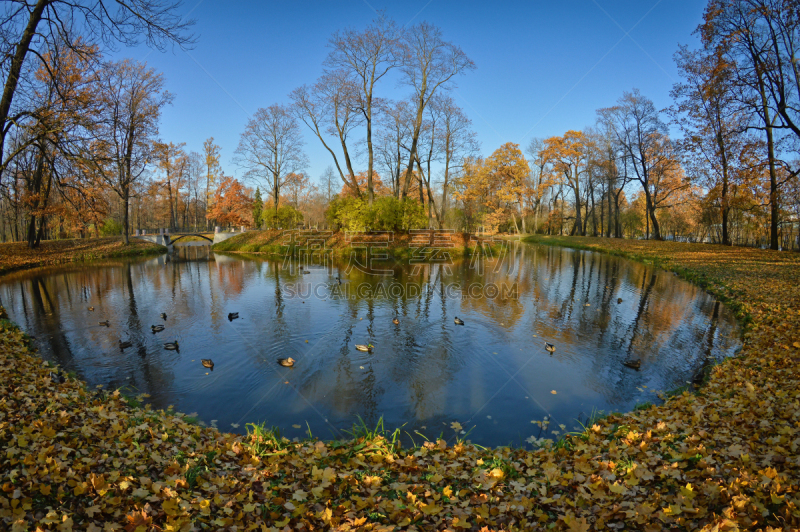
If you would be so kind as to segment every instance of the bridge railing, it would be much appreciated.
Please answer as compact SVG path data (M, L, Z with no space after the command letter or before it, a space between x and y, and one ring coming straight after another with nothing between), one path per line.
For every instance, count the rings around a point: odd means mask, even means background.
M228 226L222 227L218 226L211 229L203 228L186 227L170 228L142 228L134 230L134 235L147 235L170 234L174 235L179 234L211 234L219 232L225 233L232 232L243 232L249 230L247 227L241 226Z

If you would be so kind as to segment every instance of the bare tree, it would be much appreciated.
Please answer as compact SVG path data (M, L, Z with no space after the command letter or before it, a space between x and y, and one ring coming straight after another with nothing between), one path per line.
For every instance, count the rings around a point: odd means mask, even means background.
M276 214L279 206L281 188L290 174L299 172L307 166L307 158L303 150L303 142L300 127L293 113L285 106L276 104L266 108L260 108L248 122L239 142L236 152L236 163L247 170L246 177L256 180L261 180L272 197Z
M334 186L335 174L333 169L331 166L327 166L321 177L321 189L324 194L326 203L330 204L335 193L335 184Z
M423 22L410 28L404 33L403 44L403 83L413 88L413 102L415 109L415 114L409 151L409 158L401 195L404 199L408 194L413 174L413 168L417 155L419 139L423 124L424 112L438 91L450 86L455 76L475 68L474 64L459 47L443 39L441 31L438 27Z
M380 115L377 148L378 157L386 171L386 175L390 176L392 181L392 190L394 197L399 198L402 189L401 178L403 177L411 135L412 118L410 112L410 104L408 100L402 100L395 102L384 102Z
M440 227L444 222L448 205L448 196L453 174L459 172L463 166L464 160L478 153L480 144L475 133L472 129L472 123L460 107L458 107L449 95L439 95L432 106L439 115L441 124L437 138L443 166L442 173L442 196L438 218Z
M210 137L204 141L203 148L203 162L206 169L205 190L205 204L206 214L210 211L213 204L213 200L215 187L222 174L220 166L220 147L214 143L214 138ZM211 219L207 219L207 228L210 229Z
M186 143L181 143L177 145L171 142L167 143L156 141L153 147L153 155L160 170L163 171L163 178L159 183L162 187L166 188L168 195L170 226L173 230L178 227L179 211L179 192L183 176L184 170L187 164L186 154L183 148Z
M104 102L98 140L95 146L96 152L101 155L95 159L93 166L100 176L121 198L123 206L123 234L125 243L129 243L129 201L132 186L144 173L153 148L153 143L158 133L158 122L162 108L173 100L173 96L165 90L163 75L141 63L131 60L125 60L115 63L107 63L103 72Z
M626 187L634 178L628 174L627 169L625 150L614 133L613 124L604 119L605 114L599 113L595 137L596 146L593 165L595 169L605 180L605 191L608 207L608 222L605 236L622 238L622 230L620 218L620 201Z
M431 102L426 109L415 159L418 171L420 203L425 205L425 197L427 193L428 205L428 225L432 228L432 220L434 212L441 226L435 204L435 200L431 190L432 170L432 164L440 159L441 153L438 139L440 135L441 115L435 107L435 102Z
M359 109L363 115L366 127L366 138L368 163L367 176L367 191L368 201L371 206L374 198L373 181L374 159L372 134L375 102L374 93L375 85L393 68L399 65L399 46L400 31L393 20L382 14L366 29L362 31L348 29L334 34L329 40L331 51L326 61L326 65L336 69L344 70L353 81L358 89L361 102Z
M347 71L341 69L325 73L312 87L302 86L289 93L290 98L293 102L292 110L297 117L311 129L332 157L336 168L343 183L351 188L355 196L360 196L361 192L353 167L347 141L352 130L364 122L361 106L362 100L358 95L358 86L348 76ZM338 138L347 172L346 176L335 151L325 139L329 134Z
M192 151L187 156L187 184L193 208L193 227L196 232L199 228L199 220L205 217L206 209L205 200L200 199L205 197L202 194L204 189L203 185L205 178L203 170L204 163L202 155L200 153ZM199 212L202 204L202 214Z
M661 237L652 190L653 181L652 170L659 165L663 166L667 164L665 158L671 157L672 151L666 152L660 149L668 146L662 141L666 134L666 127L652 101L641 94L637 88L629 92L625 92L614 107L598 110L599 115L624 151L626 162L630 164L636 179L641 183L645 196L648 222L652 224L654 238L660 241Z

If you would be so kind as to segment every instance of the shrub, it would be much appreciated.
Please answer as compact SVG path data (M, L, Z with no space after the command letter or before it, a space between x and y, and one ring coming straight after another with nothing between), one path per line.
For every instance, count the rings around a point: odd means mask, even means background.
M121 223L109 217L103 224L100 229L101 234L104 236L110 236L121 235L123 231L123 227Z
M427 227L428 221L424 206L417 201L410 198L399 200L392 196L383 196L374 199L372 207L368 205L366 199L349 197L333 199L326 213L326 217L331 225L336 225L346 230L354 231L373 230L402 231Z
M302 213L290 205L279 206L277 214L271 202L267 202L261 214L261 221L264 226L268 228L282 228L286 229L295 227L298 223L302 223L304 218Z

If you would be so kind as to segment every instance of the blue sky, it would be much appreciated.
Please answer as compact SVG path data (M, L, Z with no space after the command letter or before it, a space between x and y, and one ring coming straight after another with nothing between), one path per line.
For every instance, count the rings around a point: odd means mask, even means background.
M261 2L221 2L217 0L186 0L182 11L197 19L195 30L200 37L193 50L158 52L143 47L119 50L115 55L144 61L165 74L168 89L176 95L174 103L163 112L160 134L163 141L185 142L188 150L201 151L203 141L212 135L222 149L223 168L227 174L242 175L231 160L248 117L258 108L288 101L287 95L294 87L316 81L328 52L327 41L332 32L349 27L364 28L375 17L375 10L384 10L401 25L427 21L441 27L445 38L459 45L478 67L459 79L452 96L472 120L485 156L507 141L526 145L532 136L547 137L594 124L596 109L613 105L623 92L636 86L660 108L670 105L669 90L679 78L672 57L679 44L698 45L694 30L701 21L706 0L579 0L511 2L428 0L385 1L373 0L349 0ZM310 164L306 172L315 180L331 162L330 157L310 131L305 137ZM409 93L390 79L376 88L380 96L399 99Z

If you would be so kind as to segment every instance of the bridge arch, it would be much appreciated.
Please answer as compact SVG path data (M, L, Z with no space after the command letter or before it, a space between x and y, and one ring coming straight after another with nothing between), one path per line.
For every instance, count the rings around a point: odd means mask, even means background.
M170 237L170 243L173 243L185 237L190 236L196 236L204 239L208 241L213 243L213 239L206 236L202 234L196 233L192 234L184 234L177 236L174 238Z

